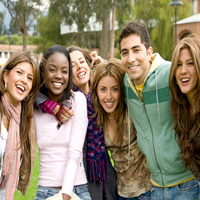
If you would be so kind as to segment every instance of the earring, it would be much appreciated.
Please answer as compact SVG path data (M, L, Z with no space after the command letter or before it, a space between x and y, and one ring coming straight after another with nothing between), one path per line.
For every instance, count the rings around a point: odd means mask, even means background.
M7 83L5 81L5 92L7 89Z
M47 89L47 86L45 80L44 81L44 85Z

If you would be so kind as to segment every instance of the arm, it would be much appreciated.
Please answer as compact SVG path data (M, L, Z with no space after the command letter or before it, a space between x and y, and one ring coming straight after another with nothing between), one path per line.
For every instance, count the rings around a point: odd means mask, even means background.
M34 102L35 107L44 112L47 113L54 115L57 113L55 112L59 110L59 104L51 100L45 95L40 92L38 92L37 96Z
M94 74L96 70L96 67L98 67L98 64L104 61L102 57L98 55L96 51L92 51L90 54L91 60L92 58L91 67L91 72L90 81L92 81Z
M72 111L67 108L66 110L64 106L60 106L58 103L53 101L43 94L39 92L36 98L34 103L37 108L42 111L46 113L48 113L52 115L55 115L58 120L63 123L68 121L68 120L72 115L73 117L73 111Z
M67 194L65 195L71 196L74 185L75 180L78 167L79 164L80 166L80 159L84 159L82 158L81 158L83 146L87 130L88 121L87 114L87 105L85 96L82 93L78 92L77 93L75 97L75 105L74 114L71 132L70 135L69 147L67 155L67 164L65 170L62 188L62 194Z

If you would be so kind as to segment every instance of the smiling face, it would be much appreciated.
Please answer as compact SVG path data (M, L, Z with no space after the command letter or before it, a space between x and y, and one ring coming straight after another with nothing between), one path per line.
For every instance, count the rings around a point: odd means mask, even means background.
M175 76L177 83L179 86L182 93L186 94L188 98L191 98L197 91L197 86L198 80L197 73L195 67L193 63L193 60L190 52L189 49L185 48L180 51L180 54L177 66L177 68L175 72Z
M8 97L12 104L16 107L19 103L20 102L27 97L32 88L33 74L33 68L31 64L26 62L22 62L18 64L8 72L5 72L4 75L4 82L7 83L7 88L6 93Z
M68 84L69 74L69 63L67 57L62 53L53 53L47 60L47 71L45 81L45 83L47 87L47 94L49 98L57 102L60 100L63 95L64 91Z
M84 87L84 86L89 84L90 74L90 68L87 63L83 55L80 51L77 50L70 53L71 60L72 60L73 78L73 84L79 88Z
M119 102L119 89L116 81L114 77L112 76L107 76L109 75L102 77L99 82L97 86L97 93L99 100L100 103L103 108L108 114L112 114L115 110Z
M150 46L147 50L144 44L141 43L141 39L138 35L134 34L132 34L127 37L122 39L121 44L121 58L122 64L125 70L136 85L140 85L143 83L144 79L150 68L150 61L152 53L152 49Z

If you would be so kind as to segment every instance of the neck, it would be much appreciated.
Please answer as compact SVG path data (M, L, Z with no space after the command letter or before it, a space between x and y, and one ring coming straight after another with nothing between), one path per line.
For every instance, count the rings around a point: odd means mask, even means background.
M115 121L115 118L113 113L107 113L106 116L106 120L109 121Z
M83 93L87 95L89 92L89 83L87 81L87 83L78 87Z
M22 102L12 100L10 97L10 96L6 90L6 94L9 100L16 109L19 104L20 103Z
M58 103L58 102L62 100L62 97L63 93L58 95L52 94L48 89L47 94L47 96L52 100Z

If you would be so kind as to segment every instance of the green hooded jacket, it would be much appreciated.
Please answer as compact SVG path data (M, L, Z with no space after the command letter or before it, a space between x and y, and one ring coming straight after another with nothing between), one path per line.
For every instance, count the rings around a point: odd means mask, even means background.
M127 104L129 112L131 116L137 131L137 139L139 148L146 157L148 167L151 173L151 180L154 186L167 187L176 185L186 180L192 179L193 177L192 173L186 169L185 165L182 160L179 146L177 142L173 128L173 116L170 110L170 96L168 84L169 80L169 75L171 63L165 60L157 53L152 56L152 65L145 79L142 94L143 100L142 102L138 96L137 91L131 79L127 73L124 78L125 96L125 100Z

